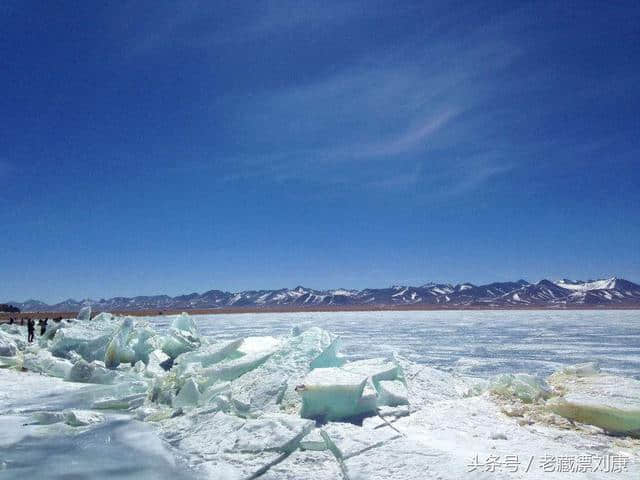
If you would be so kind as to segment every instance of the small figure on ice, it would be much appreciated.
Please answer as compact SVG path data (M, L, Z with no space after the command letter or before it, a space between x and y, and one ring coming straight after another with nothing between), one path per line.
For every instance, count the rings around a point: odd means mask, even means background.
M27 321L28 333L28 341L29 343L33 342L34 338L35 326L35 322L30 317Z

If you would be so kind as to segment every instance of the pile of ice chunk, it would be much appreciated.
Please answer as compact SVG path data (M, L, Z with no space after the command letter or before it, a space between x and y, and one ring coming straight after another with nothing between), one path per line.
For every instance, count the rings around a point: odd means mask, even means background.
M91 319L91 312L84 310L77 318L54 323L36 344L27 344L25 327L3 326L0 330L0 365L37 373L87 385L73 395L77 411L129 411L138 419L157 423L168 439L188 451L199 436L217 436L221 424L241 427L248 437L235 439L232 446L218 449L216 454L225 458L231 470L247 462L237 457L259 450L267 456L259 462L256 471L301 446L302 439L318 424L336 421L362 422L363 418L385 413L393 414L395 407L409 404L409 395L401 369L396 359L376 359L348 362L340 355L340 339L319 328L293 329L290 335L278 338L269 336L241 338L218 341L201 334L194 319L185 313L175 317L166 332L157 332L148 322L131 317L118 317L103 312ZM81 414L65 411L53 412L48 421L64 424L93 424ZM281 434L288 440L272 448L263 443L281 430L292 434ZM325 441L315 429L315 443L325 451ZM184 425L190 434L180 441L180 428L174 429L175 425ZM213 452L199 451L201 459Z
M132 394L139 395L141 388L129 393L124 385L145 385L146 400L152 408L189 409L206 408L229 413L244 419L258 418L265 414L288 414L320 422L355 419L378 414L380 407L393 407L409 404L409 395L401 368L394 359L376 359L348 362L339 355L340 343L338 338L315 326L306 330L295 329L285 338L263 337L239 338L227 341L215 341L200 334L195 320L187 314L176 316L165 334L159 334L146 321L102 313L91 319L91 309L83 309L76 319L55 323L36 345L19 344L17 339L22 333L20 328L12 332L0 331L0 357L20 357L3 364L80 383L120 386L125 393L119 397L114 393L101 400L96 400L98 406L131 407L128 397Z
M108 345L119 325L119 321L115 318L109 315L105 315L100 318L96 317L92 322L86 322L60 323L54 328L49 328L47 332L52 337L48 341L48 347L52 354L61 357L67 357L71 352L75 352L87 361L100 360L104 360L105 353Z

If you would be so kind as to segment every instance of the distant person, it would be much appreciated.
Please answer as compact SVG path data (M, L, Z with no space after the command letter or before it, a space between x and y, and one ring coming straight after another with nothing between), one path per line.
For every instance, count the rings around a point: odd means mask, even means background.
M13 325L14 323L14 318L12 317L10 317L9 322L10 325Z
M23 316L20 320L21 327L22 326L24 326L24 320Z
M27 322L28 332L28 341L29 343L33 342L34 338L35 327L35 323L30 317Z
M46 317L45 319L40 321L40 336L42 336L45 334L47 326L48 319Z

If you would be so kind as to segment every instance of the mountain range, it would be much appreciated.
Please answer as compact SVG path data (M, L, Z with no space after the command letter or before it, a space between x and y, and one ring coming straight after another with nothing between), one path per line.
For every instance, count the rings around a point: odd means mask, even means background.
M302 308L311 307L369 306L373 307L421 305L447 308L464 307L493 308L595 306L640 307L640 285L614 277L601 280L575 281L565 279L557 281L543 280L533 284L523 280L512 282L497 282L484 285L465 283L455 285L449 284L430 283L420 286L394 286L386 288L319 290L299 286L292 289L285 288L276 290L252 290L233 293L219 290L210 290L201 294L194 293L172 297L167 295L124 297L97 300L87 299L79 301L71 299L52 305L36 300L28 300L24 302L5 302L27 312L48 311L73 312L89 304L94 311L186 310L201 309L290 307Z

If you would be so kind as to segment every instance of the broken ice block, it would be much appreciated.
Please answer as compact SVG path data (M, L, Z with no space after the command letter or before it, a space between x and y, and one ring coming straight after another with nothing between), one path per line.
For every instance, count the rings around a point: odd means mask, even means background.
M161 376L166 373L163 367L170 358L170 357L160 350L153 350L148 356L148 362L146 368L146 374L149 376Z
M113 336L119 327L119 322L112 320L105 320L98 322L88 322L67 324L62 322L58 324L53 323L52 328L47 330L46 334L52 333L52 341L50 344L50 351L55 355L61 357L67 357L71 351L75 351L87 361L90 362L94 360L104 360L107 347Z
M251 399L252 409L293 413L298 413L301 401L300 397L295 391L295 387L301 383L303 378L310 371L310 363L332 344L332 336L327 332L314 326L296 336L287 337L281 344L277 344L265 361L233 382L232 386L233 396L248 395Z
M396 380L394 381L382 381L378 383L378 405L383 406L388 406L393 407L401 405L406 405L409 403L407 389L401 381Z
M550 398L550 389L544 381L528 374L502 374L491 379L489 383L489 390L490 392L503 397L515 397L526 403L532 403L540 399Z
M162 350L173 359L177 358L180 354L194 350L201 346L201 339L196 325L192 318L185 313L183 313L174 319L163 342Z
M272 352L278 349L283 343L282 339L279 339L272 336L250 336L245 338L237 350L238 355L244 355L261 352Z
M112 384L118 380L122 375L114 370L108 369L97 362L87 362L83 359L79 359L72 367L67 377L67 380L72 382L102 384Z
M78 410L74 409L72 410L68 410L63 413L64 421L67 425L74 427L86 426L89 425L104 422L104 415L100 414L100 413L87 410Z
M599 427L611 434L640 434L640 410L627 410L601 405L595 405L581 404L567 401L562 398L556 398L547 402L546 406L554 413L570 420Z
M256 368L265 362L272 353L257 353L259 354L247 355L231 361L221 362L210 367L200 371L201 375L207 378L207 386L217 381L228 381L233 380Z
M173 404L174 408L179 407L192 407L197 406L200 401L201 395L197 384L194 379L190 378L184 384L176 396L173 400Z
M61 422L64 420L64 416L62 412L55 412L44 411L40 412L36 412L32 414L32 418L34 423L41 425L49 425Z
M14 340L8 335L3 332L0 332L0 356L6 357L10 357L15 356L18 352L18 348Z
M553 399L547 402L547 408L557 414L573 421L597 426L610 433L617 434L640 434L640 381L632 378L618 376L605 373L598 373L587 364L569 367L571 373L567 373L566 369L549 377L549 381L558 391L563 393L563 398ZM575 370L587 373L579 374Z
M335 367L333 368L321 368L312 370L304 379L302 384L297 387L297 391L302 395L302 405L301 416L304 418L324 420L338 420L350 418L358 414L358 402L361 397L368 378L360 374L352 373Z
M230 382L221 381L213 384L213 385L203 391L200 401L201 405L210 405L214 404L217 405L221 402L217 399L222 395L230 395Z
M67 378L70 382L90 383L94 373L95 369L95 365L90 364L83 359L79 359L72 367Z
M190 363L200 363L202 367L208 367L223 360L228 357L242 345L243 341L242 338L228 342L223 342L202 346L196 350L180 354L175 360L174 365L179 367L183 367Z
M27 334L26 327L16 325L4 324L0 324L0 337L7 339L7 343L14 343L18 350L23 350L28 346L27 339Z
M180 330L187 331L195 337L199 337L199 332L196 324L192 317L185 312L184 312L179 315L172 321L171 328Z
M398 365L383 358L372 358L374 359L369 359L351 362L345 364L341 367L346 371L361 375L364 375L371 379L374 386L379 382L385 380L395 380L399 378L401 372Z
M85 306L80 309L76 318L80 321L86 321L90 320L92 311L91 306Z
M108 312L102 312L98 314L93 318L94 323L95 322L110 322L114 320L114 315Z
M376 413L378 405L378 394L376 390L372 387L369 380L368 380L363 391L362 395L358 401L358 404L356 410L356 415L364 415L369 414L371 415Z
M330 345L326 348L311 362L310 366L312 369L317 368L321 368L338 367L343 365L346 361L338 354L341 347L341 342L339 336L332 341Z
M108 368L115 368L121 363L134 363L135 355L132 349L127 344L128 339L133 329L134 322L131 317L125 317L120 327L111 340L106 350L104 360L105 366Z
M0 356L0 368L9 368L14 367L20 369L22 368L22 362L23 358L22 355L17 355L9 357Z
M134 353L135 361L141 361L146 364L148 363L150 353L162 347L162 339L153 329L146 325L137 323L128 340L128 345Z
M31 351L24 354L23 367L28 370L59 378L66 378L71 371L72 365L68 360L54 357L50 352L46 350L39 349L35 352Z

